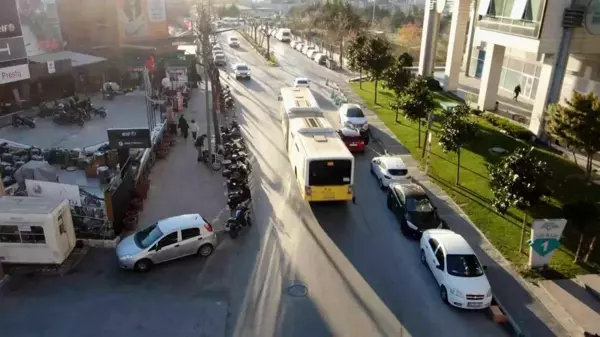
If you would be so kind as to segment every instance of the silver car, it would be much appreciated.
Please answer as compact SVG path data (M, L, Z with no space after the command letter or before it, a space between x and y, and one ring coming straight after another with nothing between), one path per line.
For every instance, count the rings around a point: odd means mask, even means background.
M126 237L120 241L116 248L116 253L120 268L131 269L142 272L148 271L153 265L164 262L195 254L204 257L211 255L217 244L217 239L212 227L200 214L187 214L164 219L133 234Z

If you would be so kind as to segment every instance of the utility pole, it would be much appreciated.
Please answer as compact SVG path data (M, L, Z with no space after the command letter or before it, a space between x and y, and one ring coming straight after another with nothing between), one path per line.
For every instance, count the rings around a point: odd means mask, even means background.
M376 0L373 0L373 6L372 15L371 28L375 27L374 26L375 16L376 4Z

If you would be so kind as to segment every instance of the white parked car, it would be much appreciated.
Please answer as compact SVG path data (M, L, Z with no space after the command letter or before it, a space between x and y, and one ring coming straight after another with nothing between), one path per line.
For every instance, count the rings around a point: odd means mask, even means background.
M291 41L290 43L290 47L295 49L295 47L297 43L296 41Z
M379 182L380 188L385 189L392 183L396 182L403 183L401 182L411 183L411 178L408 172L408 170L405 164L401 158L396 156L382 156L380 157L374 157L371 161L371 171L375 176Z
M304 43L300 42L298 42L297 44L296 42L295 48L296 50L301 51L302 51L304 47Z
M312 60L314 60L316 55L319 54L319 51L315 49L316 50L312 50L307 53L307 56Z
M301 87L309 88L310 86L310 80L309 80L306 78L296 78L294 82L294 87L298 88Z
M250 79L251 75L250 70L247 64L243 63L237 63L232 66L235 76L236 80L241 79Z
M309 52L316 49L314 48L316 47L312 46L305 45L302 51L304 53L302 54L308 55Z
M364 132L368 130L369 126L367 117L364 114L361 107L359 105L350 103L346 103L341 105L338 111L340 125L345 127L358 129L359 131Z
M451 230L443 229L431 229L423 232L420 242L420 250L421 262L431 270L439 286L441 299L445 302L453 306L465 309L482 309L490 306L492 299L492 290L485 273L486 266L482 266L474 252L464 238Z

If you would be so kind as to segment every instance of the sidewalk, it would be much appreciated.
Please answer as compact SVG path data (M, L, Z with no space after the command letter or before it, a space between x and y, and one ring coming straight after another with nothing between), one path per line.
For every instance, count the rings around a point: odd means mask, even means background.
M471 222L468 217L443 189L436 185L419 167L419 163L410 155L391 131L373 112L365 109L374 139L380 143L382 147L392 154L400 155L413 176L423 187L427 189L434 202L438 207L441 216L449 223L453 230L462 235L470 243L483 264L488 266L487 275L494 292L494 297L508 316L511 325L516 335L542 337L549 336L569 336L533 292L535 286L523 278L514 270L512 266ZM352 90L347 84L341 84L340 89L351 102L361 102L360 98Z
M138 227L143 227L167 217L189 213L200 213L219 232L229 214L226 208L226 200L221 171L214 172L207 164L196 161L197 153L190 135L186 141L181 135L176 136L177 144L173 146L165 159L157 159L156 163L151 172L151 184L148 197L144 204L144 209L139 218ZM205 108L204 89L193 89L188 107L183 114L189 122L194 118L200 129L199 134L206 133L207 126Z

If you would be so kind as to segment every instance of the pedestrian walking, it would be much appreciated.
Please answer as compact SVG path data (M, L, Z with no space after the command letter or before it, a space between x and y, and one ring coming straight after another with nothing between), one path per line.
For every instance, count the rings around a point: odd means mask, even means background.
M194 119L192 119L190 124L190 128L193 140L196 140L199 129L199 128Z
M514 89L514 94L515 94L513 99L516 101L518 101L518 97L521 91L521 87L519 83Z
M178 122L178 126L181 130L182 136L183 134L184 139L187 139L188 137L189 124L183 115L181 115Z

